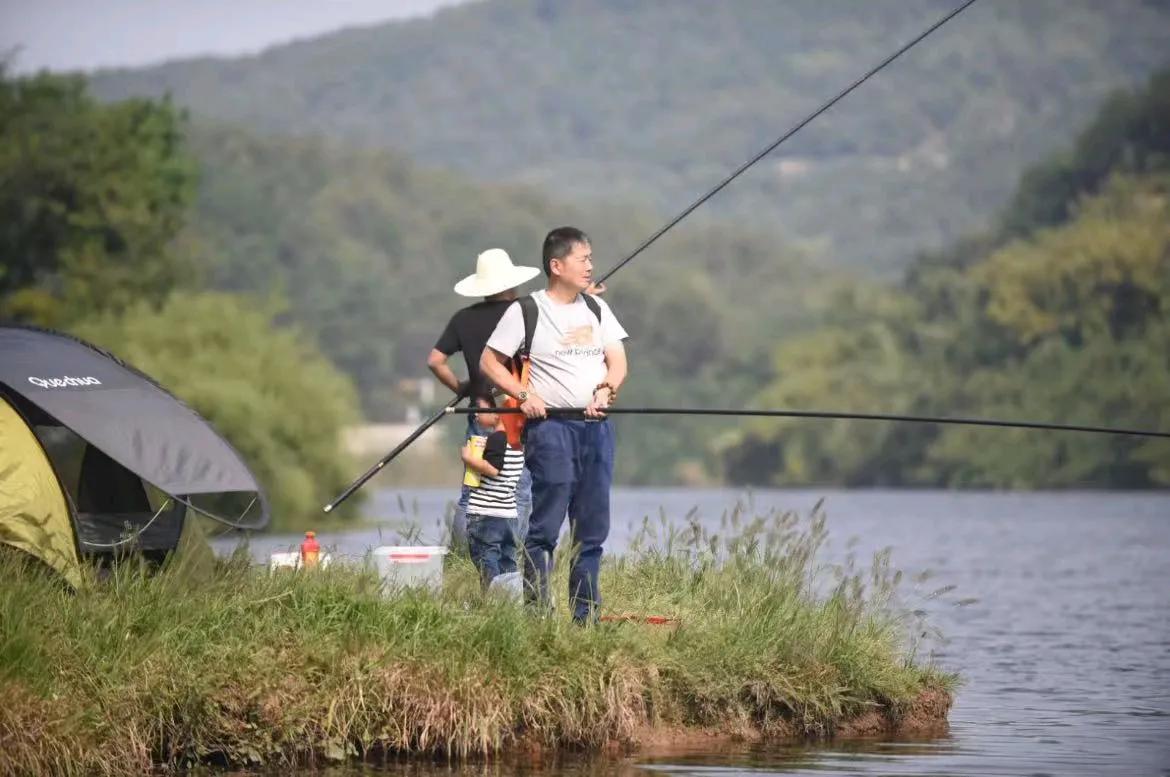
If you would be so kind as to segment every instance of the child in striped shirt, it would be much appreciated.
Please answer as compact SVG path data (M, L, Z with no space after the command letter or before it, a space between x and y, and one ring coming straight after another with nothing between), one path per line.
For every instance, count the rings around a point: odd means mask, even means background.
M517 571L515 526L517 519L516 490L524 464L524 452L508 444L501 415L492 411L495 402L490 398L479 397L474 404L486 409L476 413L479 427L491 430L487 437L481 458L473 456L470 445L463 448L461 454L464 464L481 476L480 485L471 489L467 509L467 530L471 557L480 573L482 584L485 590L495 576Z

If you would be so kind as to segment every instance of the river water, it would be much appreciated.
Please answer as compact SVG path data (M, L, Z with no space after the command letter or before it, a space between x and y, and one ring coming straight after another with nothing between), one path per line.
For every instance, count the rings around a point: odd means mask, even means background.
M1170 776L1170 495L1105 492L999 494L971 492L776 490L617 489L614 494L614 525L609 548L620 553L644 517L680 520L690 511L714 528L735 503L750 500L758 512L776 508L807 512L824 497L830 535L829 557L842 558L850 539L859 558L890 545L894 567L911 575L931 570L931 586L955 585L955 592L931 604L930 621L945 637L933 646L938 664L963 675L947 736L916 742L870 742L791 747L741 747L728 750L571 761L543 768L544 773L710 775L754 774L975 775L1070 775L1125 774ZM409 518L421 526L420 542L437 541L450 492L434 490L376 492L367 511L386 520L387 529L335 534L318 532L324 544L345 555L393 540L389 527ZM291 537L272 537L252 542L257 556L294 542ZM414 774L446 774L448 767L405 766ZM477 771L506 774L517 766L470 767Z

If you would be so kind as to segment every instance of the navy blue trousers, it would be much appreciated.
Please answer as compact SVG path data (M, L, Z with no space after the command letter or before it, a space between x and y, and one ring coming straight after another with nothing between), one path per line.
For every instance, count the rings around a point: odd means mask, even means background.
M467 514L467 532L471 559L479 572L483 589L486 590L494 577L516 571L515 544L512 525L512 520L500 517Z
M601 600L598 581L602 548L610 529L610 494L614 462L614 436L610 422L553 418L526 422L525 459L532 474L533 507L525 543L524 573L526 601L546 607L549 602L548 582L555 549L565 516L569 517L572 541L576 551L570 568L569 597L574 619L581 623L595 619Z

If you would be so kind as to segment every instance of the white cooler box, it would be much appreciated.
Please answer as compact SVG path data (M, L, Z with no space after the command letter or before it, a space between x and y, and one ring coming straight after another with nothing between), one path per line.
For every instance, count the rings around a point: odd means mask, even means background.
M442 587L443 558L447 552L447 548L440 546L379 546L372 551L375 567L382 582L384 591L391 591L396 588L409 587L425 587L435 591Z

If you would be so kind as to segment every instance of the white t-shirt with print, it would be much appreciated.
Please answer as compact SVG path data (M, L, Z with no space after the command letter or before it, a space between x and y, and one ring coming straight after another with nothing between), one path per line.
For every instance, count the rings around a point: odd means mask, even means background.
M539 313L531 348L530 389L550 407L585 407L591 402L596 386L604 380L607 372L603 349L628 337L606 302L596 297L601 312L600 323L579 294L572 303L564 304L552 300L544 290L532 293ZM518 301L506 310L486 345L501 354L510 357L522 346L524 338L523 315Z

